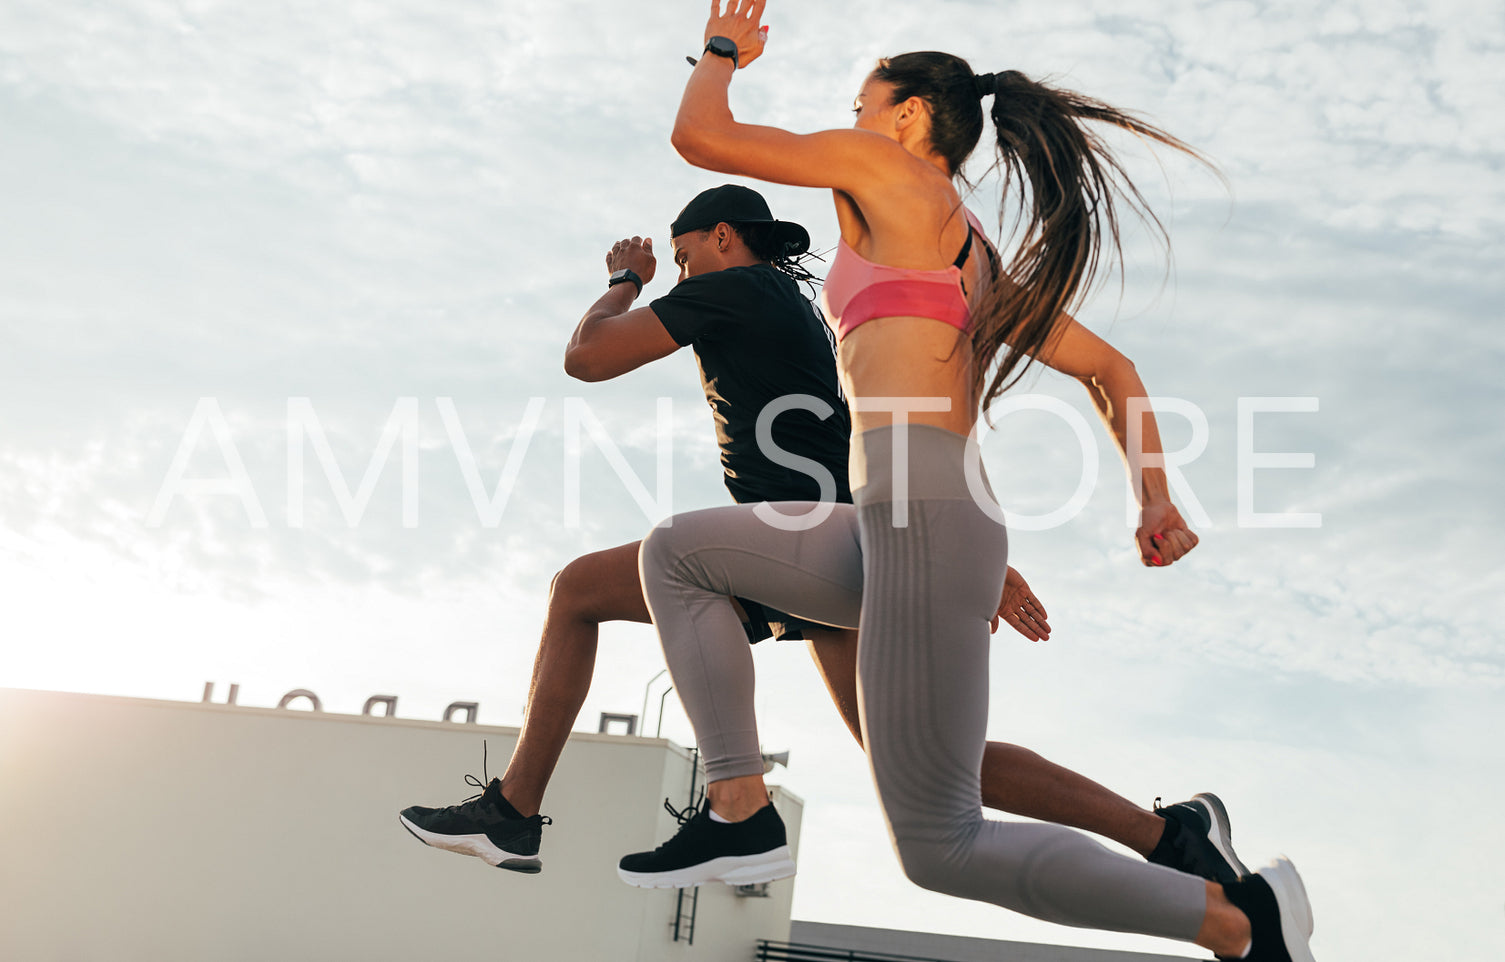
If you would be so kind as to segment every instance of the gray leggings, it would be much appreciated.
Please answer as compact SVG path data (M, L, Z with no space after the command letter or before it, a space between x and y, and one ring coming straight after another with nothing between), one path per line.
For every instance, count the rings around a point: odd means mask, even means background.
M1113 853L1080 833L1056 825L994 821L983 818L979 785L988 708L989 621L1001 596L1007 556L1005 528L978 501L992 501L980 472L974 480L984 496L974 500L965 479L966 438L941 429L911 424L895 470L895 428L874 429L854 437L852 465L855 505L837 505L824 522L802 531L767 524L750 504L681 514L648 534L639 557L643 586L677 691L692 723L711 781L763 773L753 705L754 674L751 652L728 596L737 594L819 623L862 628L858 653L858 693L863 736L879 799L904 872L916 884L944 893L988 902L1056 923L1193 941L1206 911L1203 880ZM785 516L830 507L795 502L776 507Z

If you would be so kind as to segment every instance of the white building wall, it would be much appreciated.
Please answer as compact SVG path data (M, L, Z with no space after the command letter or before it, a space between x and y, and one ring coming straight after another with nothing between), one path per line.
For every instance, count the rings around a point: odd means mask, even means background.
M474 792L461 781L467 771L480 776L483 737L489 744L493 776L506 765L517 729L311 712L0 689L0 958L9 962L265 962L501 958L518 962L734 962L751 959L755 939L787 940L793 880L771 883L768 898L742 898L722 884L701 887L693 945L671 941L676 891L631 889L616 878L618 856L658 845L677 827L661 803L686 804L691 765L688 752L661 739L576 734L564 751L544 808L556 823L544 830L543 874L527 877L422 845L399 826L396 812L410 804L448 805ZM797 849L802 802L775 789L775 799Z

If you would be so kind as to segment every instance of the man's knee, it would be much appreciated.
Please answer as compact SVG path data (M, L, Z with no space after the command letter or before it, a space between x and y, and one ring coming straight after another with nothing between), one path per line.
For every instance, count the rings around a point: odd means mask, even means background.
M554 575L549 589L549 607L552 615L570 614L612 620L628 616L625 609L638 607L636 554L622 549L613 549L585 555L575 559ZM619 597L625 592L635 597Z
M588 592L590 581L586 571L586 558L576 558L554 575L551 581L549 591L549 607L574 608L579 607Z

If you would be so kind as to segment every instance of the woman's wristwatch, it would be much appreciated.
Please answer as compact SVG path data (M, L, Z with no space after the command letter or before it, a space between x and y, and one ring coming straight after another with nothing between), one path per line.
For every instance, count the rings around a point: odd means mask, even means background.
M734 70L740 67L738 49L734 41L722 36L713 36L706 44L704 51L720 56L731 59L734 65ZM699 61L693 57L686 56L686 60L692 67L697 65Z
M740 66L737 44L729 38L721 36L713 36L707 41L704 52L731 59L735 69Z

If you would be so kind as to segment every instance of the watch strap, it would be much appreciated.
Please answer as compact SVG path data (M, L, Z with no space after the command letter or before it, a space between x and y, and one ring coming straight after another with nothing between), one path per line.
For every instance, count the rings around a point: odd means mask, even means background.
M702 51L730 59L733 63L735 69L740 66L739 51L735 42L729 38L721 36L713 36L707 42Z
M608 286L613 287L622 283L629 282L633 284L638 294L642 292L644 284L642 278L636 272L629 268L624 268L612 273L608 280Z

